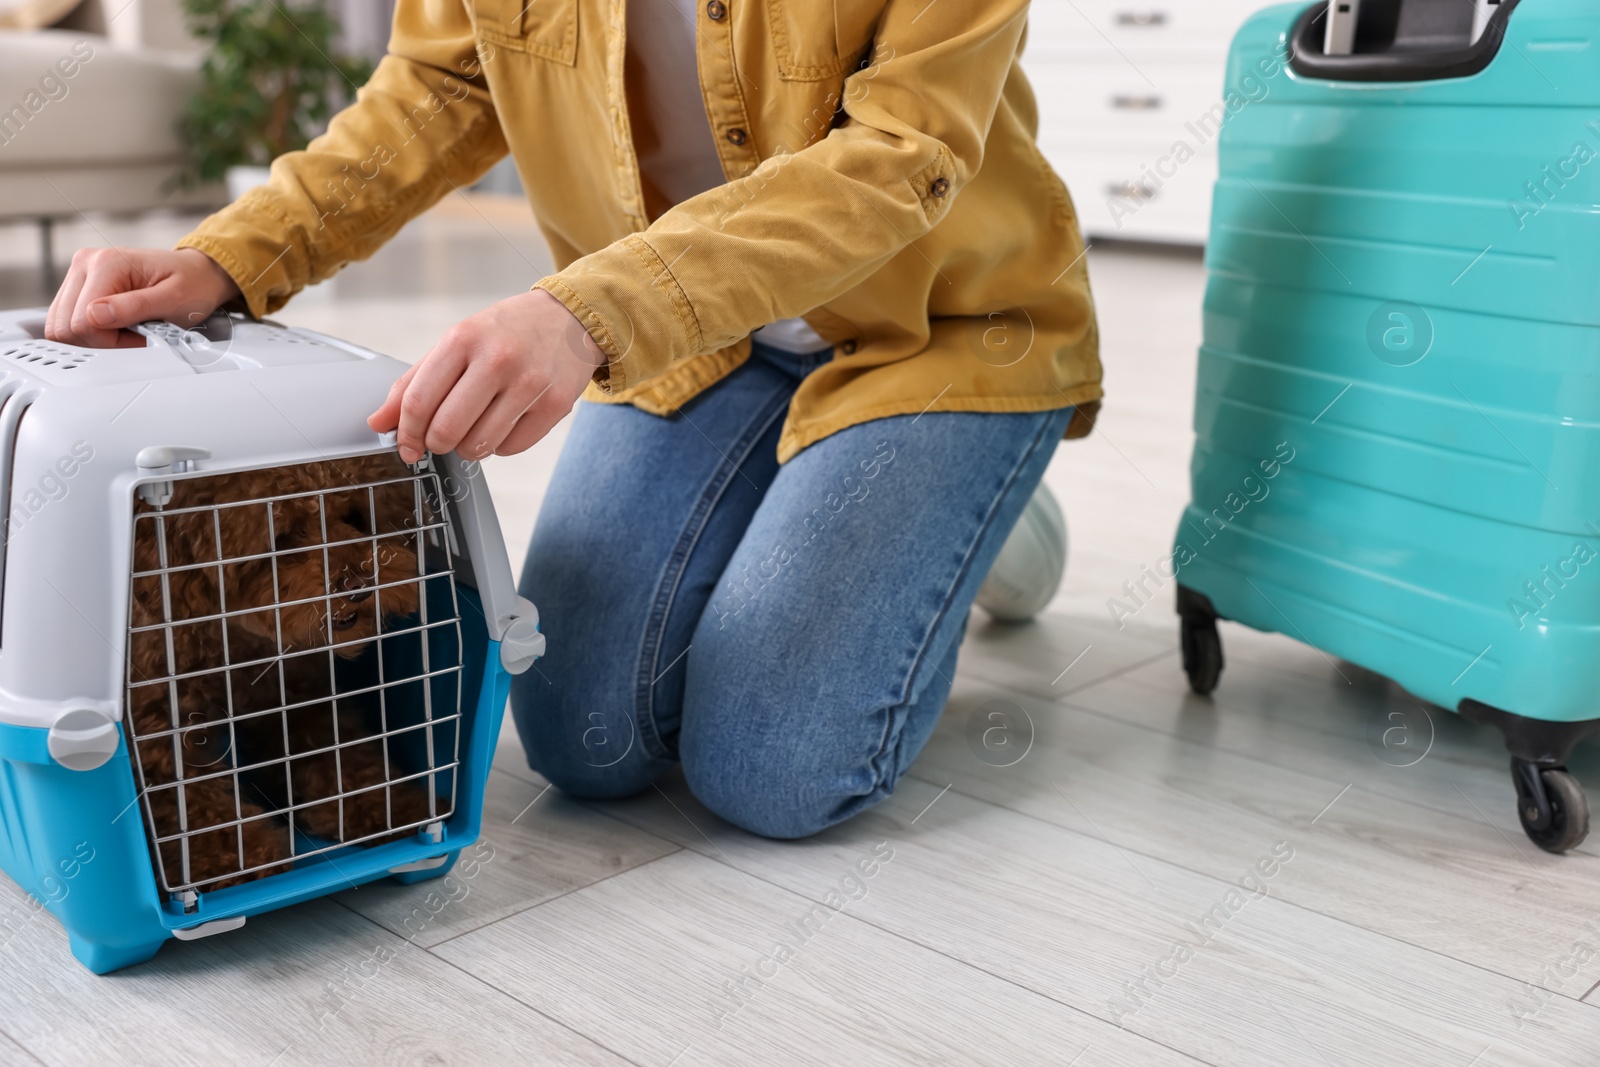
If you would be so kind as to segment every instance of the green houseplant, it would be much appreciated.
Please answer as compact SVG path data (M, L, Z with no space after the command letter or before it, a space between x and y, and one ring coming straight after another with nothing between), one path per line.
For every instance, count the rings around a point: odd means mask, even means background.
M211 45L202 67L201 86L179 124L190 149L188 164L179 181L188 186L219 181L232 167L268 165L277 155L303 148L369 77L373 68L366 59L337 52L333 43L339 26L320 2L264 0L182 0L190 32Z

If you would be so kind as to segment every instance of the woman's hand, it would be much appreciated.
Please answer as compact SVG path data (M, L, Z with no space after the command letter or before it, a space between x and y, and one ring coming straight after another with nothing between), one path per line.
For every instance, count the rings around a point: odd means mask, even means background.
M568 413L605 356L581 324L554 296L539 289L498 302L455 325L433 349L396 382L384 404L367 420L376 432L397 431L397 443L403 460L414 463L425 450L440 454L454 450L465 459L480 459L491 454L512 455L531 447Z
M206 255L194 249L168 250L119 248L81 249L74 256L68 272L49 309L44 333L48 339L94 348L117 347L120 330L149 320L167 320L188 328L202 321L220 306L240 294L237 286L225 271Z

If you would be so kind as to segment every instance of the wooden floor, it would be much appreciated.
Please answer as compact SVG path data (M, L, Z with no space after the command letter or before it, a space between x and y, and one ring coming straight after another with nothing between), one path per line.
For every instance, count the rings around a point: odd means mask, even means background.
M1202 273L1197 257L1100 248L1090 258L1103 317L1109 398L1097 436L1062 447L1050 472L1074 539L1065 589L1038 624L1006 628L974 618L950 705L933 740L892 799L856 821L805 843L768 843L719 823L674 779L626 803L579 805L528 772L513 734L505 734L489 786L484 852L448 884L369 887L252 920L239 932L165 948L151 964L96 978L71 961L62 930L47 914L27 921L0 949L0 1064L636 1064L645 1067L770 1064L1346 1065L1592 1067L1600 1058L1600 855L1591 847L1558 859L1534 849L1518 830L1499 736L1416 702L1382 681L1286 639L1224 627L1228 667L1213 700L1188 696L1176 658L1170 589L1118 628L1105 601L1165 554L1184 497ZM370 263L353 268L282 316L415 358L456 317L523 286L546 267L537 236L520 211L453 200ZM519 557L561 434L525 456L488 464L514 557ZM24 233L0 237L0 303L30 302ZM67 232L80 241L171 241L181 221ZM1600 785L1600 762L1586 749L1573 769ZM5 882L0 907L27 910L19 890ZM1399 754L1382 736L1398 724L1411 733Z

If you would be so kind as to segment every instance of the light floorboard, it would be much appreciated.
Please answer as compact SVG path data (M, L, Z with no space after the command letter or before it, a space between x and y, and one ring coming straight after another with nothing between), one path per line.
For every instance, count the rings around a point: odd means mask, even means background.
M436 953L647 1067L766 1063L864 1065L918 1063L989 1065L1073 1063L1080 1067L1135 1064L1157 1067L1195 1062L1146 1039L857 920L854 912L901 877L899 846L859 839L827 872L840 887L851 876L855 902L842 889L837 910L688 851L667 857L439 946Z
M242 929L192 943L171 942L150 962L111 976L95 976L70 959L63 931L48 917L31 924L8 945L0 976L0 1025L15 1043L49 1067L247 1064L274 1067L468 1063L525 1066L536 1049L546 1062L614 1067L623 1062L603 1048L330 900L321 900L250 920Z
M1600 943L1600 923L1594 907L1600 859L1579 853L1556 857L1484 823L1452 789L1426 803L1403 803L1359 785L1273 764L978 682L959 679L944 718L913 772L916 777L1117 845L1132 855L1153 857L1228 881L1253 864L1265 839L1294 841L1297 859L1266 887L1283 901L1575 999L1600 980L1600 955L1558 966L1578 942ZM1420 793L1436 784L1419 776L1394 787Z
M1233 656L1216 691L1205 699L1191 695L1176 656L1140 666L1063 698L1075 706L1115 719L1343 784L1352 783L1406 805L1422 804L1449 814L1475 818L1504 834L1518 849L1531 849L1516 818L1508 755L1497 730L1473 724L1448 711L1421 703L1392 684L1343 663L1329 664L1314 651L1282 637L1273 637L1279 660L1270 665ZM1591 746L1580 746L1571 764L1581 781L1600 781L1600 754ZM1243 628L1228 624L1223 631L1224 649L1239 645ZM1581 851L1592 854L1596 845L1586 842Z
M1093 617L1052 612L1026 625L995 622L980 610L971 616L959 663L960 675L981 679L1048 699L1055 699L1168 655L1176 648L1176 632L1164 639L1159 633L1145 630L1117 631L1113 625Z
M496 771L490 774L479 845L465 851L458 867L425 890L384 881L348 890L334 897L339 903L425 948L674 851L678 846L584 808L554 791Z
M0 1067L39 1067L40 1061L9 1039L0 1034Z
M1313 832L1268 828L1230 878L1207 876L1117 846L1089 828L1076 832L913 779L888 802L843 827L801 844L767 842L720 824L675 783L667 790L677 808L652 795L608 807L694 851L821 902L837 877L878 840L891 841L896 861L851 912L868 923L1214 1065L1276 1067L1286 1063L1591 1065L1600 1034L1600 1010L1566 996L1549 997L1529 1020L1509 1009L1523 983L1289 903L1271 890L1319 859ZM1293 854L1276 867L1263 897L1241 887L1242 878L1275 855Z

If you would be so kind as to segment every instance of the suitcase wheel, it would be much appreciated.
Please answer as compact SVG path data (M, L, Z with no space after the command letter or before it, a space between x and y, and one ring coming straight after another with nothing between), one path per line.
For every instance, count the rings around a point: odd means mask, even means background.
M1585 839L1589 826L1589 809L1583 788L1574 777L1563 768L1541 767L1531 762L1513 758L1512 771L1517 793L1519 818L1528 837L1541 848L1552 853L1563 853L1575 847Z
M1193 692L1199 695L1209 695L1217 686L1223 666L1223 654L1215 617L1190 612L1181 617L1180 629L1183 666Z

